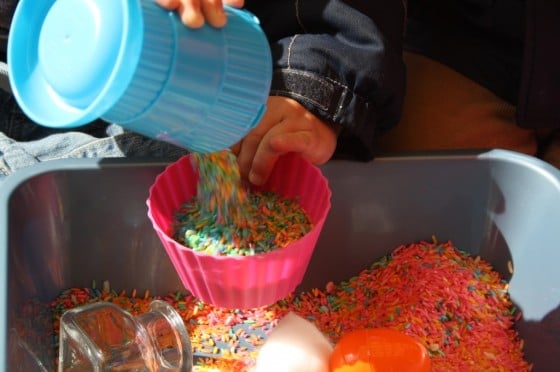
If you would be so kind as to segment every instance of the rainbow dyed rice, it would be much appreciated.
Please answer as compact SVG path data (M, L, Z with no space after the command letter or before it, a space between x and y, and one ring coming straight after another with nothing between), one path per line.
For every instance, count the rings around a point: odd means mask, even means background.
M192 162L199 174L196 197L182 205L175 214L173 230L176 241L198 252L224 256L250 256L286 247L299 239L309 232L313 226L310 218L297 201L282 197L274 193L252 191L244 187L240 175L236 157L231 151L226 150L218 152L205 154L193 154Z
M354 277L342 283L328 283L324 290L315 289L299 294L293 294L271 306L243 311L222 309L207 305L187 294L177 293L162 297L181 314L189 331L196 356L201 356L197 371L247 371L254 363L258 347L283 316L292 311L312 321L335 343L344 333L355 329L371 327L387 327L399 330L415 337L426 346L431 355L433 371L499 370L508 371L530 371L531 367L523 358L523 343L512 326L521 315L512 305L507 292L508 285L490 265L479 257L473 257L456 249L451 242L437 243L420 242L397 248L392 254L377 261ZM102 300L114 302L134 314L143 313L153 298L148 292L139 298L134 290L128 297L125 292L117 293L107 288L103 290L74 288L63 292L52 304L55 332L58 332L58 320L64 311L83 303Z
M207 219L215 219L214 224L223 224L237 226L243 226L251 224L250 212L248 208L249 201L248 190L243 184L236 156L229 149L211 153L193 153L191 159L193 167L198 170L198 176L196 202L199 207L200 212Z

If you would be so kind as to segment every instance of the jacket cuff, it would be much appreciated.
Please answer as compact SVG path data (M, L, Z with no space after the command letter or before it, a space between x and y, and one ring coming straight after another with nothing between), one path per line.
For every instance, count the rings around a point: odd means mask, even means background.
M373 112L371 103L367 101L336 81L307 71L291 69L279 69L274 71L272 79L270 95L275 96L285 96L295 100L316 116L329 124L336 131L337 135L347 126L358 126L371 121Z

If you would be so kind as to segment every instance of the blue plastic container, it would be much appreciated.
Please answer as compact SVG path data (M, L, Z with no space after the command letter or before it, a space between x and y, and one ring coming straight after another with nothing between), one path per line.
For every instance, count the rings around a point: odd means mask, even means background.
M226 7L227 25L219 30L208 25L196 30L185 27L175 12L164 10L151 0L21 0L15 13L8 42L8 62L12 89L18 103L29 118L41 125L59 128L70 128L86 124L99 118L153 138L163 140L194 151L209 152L229 147L241 139L257 124L265 110L271 81L272 63L269 45L256 17L247 11Z

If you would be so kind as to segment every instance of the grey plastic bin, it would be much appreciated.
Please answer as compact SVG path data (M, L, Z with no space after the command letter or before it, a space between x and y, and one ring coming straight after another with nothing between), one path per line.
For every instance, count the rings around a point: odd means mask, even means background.
M369 163L333 161L323 167L333 192L332 207L307 273L301 286L302 290L349 278L401 244L430 239L433 234L441 241L452 240L457 247L488 259L510 282L511 296L525 316L517 325L524 340L527 358L534 363L535 371L559 371L560 342L560 174L558 170L534 158L506 151L494 150L482 153L379 158ZM5 280L0 281L0 312L0 365L11 371L51 370L48 337L39 343L34 339L44 325L31 319L21 319L22 307L31 299L48 302L65 288L90 286L92 281L109 280L114 289L148 289L155 295L183 289L148 220L145 203L149 186L166 164L118 159L69 159L45 163L19 171L0 185L0 272L5 273ZM508 260L513 260L514 274L510 277L507 267ZM37 367L36 358L44 364Z

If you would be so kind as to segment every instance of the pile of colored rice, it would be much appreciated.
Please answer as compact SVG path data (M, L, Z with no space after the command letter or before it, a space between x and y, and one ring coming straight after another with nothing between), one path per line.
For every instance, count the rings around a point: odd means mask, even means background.
M493 370L528 371L532 368L524 359L523 342L513 328L514 323L521 315L513 306L507 294L508 285L487 262L458 250L449 242L442 244L422 242L405 246L400 246L390 255L374 263L367 269L347 281L336 284L329 282L324 290L315 289L288 297L271 306L243 311L218 308L207 305L187 294L171 294L164 297L182 316L191 336L195 354L199 356L197 371L247 371L254 363L259 346L281 318L289 312L295 312L316 324L334 343L345 333L355 329L374 327L387 327L402 331L420 340L430 352L433 371ZM56 333L61 314L67 309L87 302L103 300L114 302L134 314L144 312L152 298L148 293L138 298L134 290L130 296L112 291L85 288L65 290L52 304Z
M175 240L196 251L215 255L236 256L247 256L266 252L285 247L304 236L313 227L309 217L297 201L282 197L272 192L263 192L251 191L243 185L235 155L228 150L218 152L206 154L192 154L193 166L198 169L199 177L196 197L182 205L176 213L173 229Z

